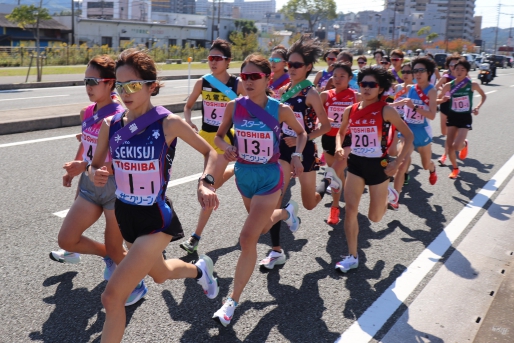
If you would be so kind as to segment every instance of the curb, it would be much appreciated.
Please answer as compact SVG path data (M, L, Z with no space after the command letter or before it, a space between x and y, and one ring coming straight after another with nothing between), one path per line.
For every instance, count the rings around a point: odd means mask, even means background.
M63 115L52 117L15 121L0 123L0 135L4 135L32 131L54 129L64 127L77 126L81 125L79 114L69 114L67 115ZM186 102L182 102L165 105L162 106L174 113L182 113ZM197 101L193 107L193 110L201 110L201 101Z

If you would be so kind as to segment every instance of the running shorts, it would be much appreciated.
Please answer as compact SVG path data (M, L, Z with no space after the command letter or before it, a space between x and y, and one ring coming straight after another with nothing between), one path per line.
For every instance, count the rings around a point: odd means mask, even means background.
M114 175L109 176L106 185L103 187L96 187L94 184L85 173L82 173L79 180L79 196L92 203L106 210L113 210L116 198L115 192L116 190L115 178Z
M173 208L171 201L167 197L166 200L155 203L151 206L140 206L125 203L118 199L115 202L115 214L122 235L125 241L132 243L140 236L162 232L172 236L171 241L183 238L184 235L181 223Z
M312 141L307 141L307 142L303 151L303 160L304 172L316 171L320 169L320 163L316 144ZM291 154L296 151L296 146L290 147L285 143L284 139L281 139L280 144L280 159L289 163L291 162Z
M385 168L381 163L384 159L388 160L388 156L381 158L371 158L359 156L350 153L348 157L348 172L349 172L363 179L364 179L366 185L370 186L380 184L389 179L389 177L384 173Z
M207 141L209 145L215 149L218 154L224 154L224 151L218 148L214 142L214 139L216 135L216 132L207 132L203 130L199 130L199 135ZM224 140L229 144L234 145L234 130L232 127L230 130L225 136Z
M321 138L322 147L325 152L330 155L333 156L335 155L336 145L336 136L331 136L323 135ZM351 135L347 134L344 138L342 145L343 148L352 146L351 145Z
M465 128L471 130L472 130L472 116L471 112L464 113L460 113L452 111L447 112L447 119L446 126L449 127L451 126L459 128Z
M256 195L265 195L272 194L284 188L284 178L282 169L279 163L263 164L253 164L235 163L235 169L236 184L240 193L247 198L251 198Z
M446 115L450 112L451 109L450 104L451 106L450 101L448 101L441 103L439 106L440 112Z
M413 145L414 143L414 148L417 148L426 146L432 142L432 129L430 125L425 126L421 125L416 125L408 124L409 128L413 132L414 138ZM399 138L403 137L399 131L398 134L398 138Z

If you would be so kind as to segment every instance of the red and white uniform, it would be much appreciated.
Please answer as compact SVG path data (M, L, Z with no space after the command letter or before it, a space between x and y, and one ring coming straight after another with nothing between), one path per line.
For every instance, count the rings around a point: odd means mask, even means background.
M385 122L383 118L383 108L387 103L380 101L359 110L359 103L354 104L350 112L349 125L349 129L351 133L351 150L352 154L363 157L372 158L379 158L385 156L390 142L389 132L390 124Z

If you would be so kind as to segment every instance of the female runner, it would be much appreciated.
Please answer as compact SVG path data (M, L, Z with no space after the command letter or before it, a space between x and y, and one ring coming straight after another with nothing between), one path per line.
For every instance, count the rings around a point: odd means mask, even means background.
M316 87L319 93L320 92L324 91L328 81L332 77L333 71L332 65L335 63L339 52L336 48L328 51L324 54L323 58L326 62L328 66L327 70L322 70L317 73L313 83Z
M288 72L286 68L287 62L287 50L283 45L278 45L272 49L270 59L272 73L271 75L269 87L273 94L273 98L279 100L282 95L284 90L283 88L290 82L290 78Z

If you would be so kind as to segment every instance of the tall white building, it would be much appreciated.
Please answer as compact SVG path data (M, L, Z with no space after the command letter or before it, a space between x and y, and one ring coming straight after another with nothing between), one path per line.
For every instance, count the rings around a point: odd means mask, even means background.
M82 5L82 17L92 19L104 19L127 20L132 20L146 22L151 21L152 9L151 0L114 0L110 1L96 0L83 0Z

